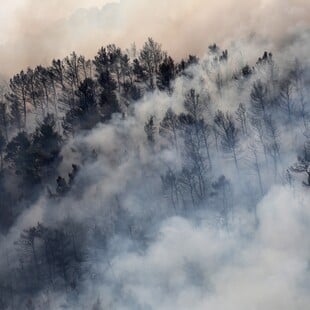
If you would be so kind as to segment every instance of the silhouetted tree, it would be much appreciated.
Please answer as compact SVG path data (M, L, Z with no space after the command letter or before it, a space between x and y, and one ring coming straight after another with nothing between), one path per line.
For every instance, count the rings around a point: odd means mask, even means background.
M151 147L154 147L155 142L155 138L156 128L154 122L154 116L151 116L147 122L145 123L144 130L146 134L147 138L148 141Z
M141 65L145 71L149 81L149 85L148 85L151 90L153 90L155 86L154 79L159 70L159 66L162 61L164 54L161 48L161 45L155 42L152 38L148 38L147 43L146 41L140 53L139 58Z
M121 112L121 111L117 97L115 91L117 87L115 82L109 71L105 71L100 74L100 75L98 79L99 87L100 85L99 92L99 105L101 108L102 113L103 117L103 120L107 120L111 119L112 114Z
M181 197L178 179L176 174L170 169L169 168L165 174L161 176L162 186L165 197L166 196L176 212L181 202Z
M62 142L61 136L57 133L55 120L53 114L48 114L44 119L41 125L38 126L35 131L32 138L32 152L36 158L36 162L39 166L40 170L42 176L48 176L52 174L55 168L55 164L60 160L59 156L61 148Z
M100 121L100 117L96 101L95 86L95 82L90 79L85 79L81 84L76 94L78 99L76 105L66 113L63 124L63 126L65 133L74 133L78 130L87 130L92 128Z
M37 84L37 75L35 71L30 68L28 68L27 73L27 83L26 85L27 89L27 93L31 102L33 108L36 110L41 107L41 109L42 117L46 116L45 115L44 105L39 101L40 97L42 94L42 90Z
M224 152L226 152L232 154L235 164L235 165L238 170L237 149L238 151L239 141L239 130L236 126L232 116L226 112L226 116L222 111L218 111L216 115L214 120L216 127L217 130L221 138L221 144Z
M267 113L268 104L267 95L267 88L265 84L263 84L259 79L258 81L254 83L252 88L251 95L251 104L252 112L254 117L266 117Z
M146 75L142 66L139 60L138 59L134 59L133 64L133 72L135 76L136 82L140 82L145 81L146 77Z
M292 68L289 75L291 79L295 89L297 97L296 103L296 107L298 111L298 115L302 117L303 123L305 130L308 130L309 124L308 126L309 120L309 111L307 108L306 91L305 93L306 88L305 81L305 69L302 65L300 61L296 59Z
M159 133L160 135L168 140L168 142L172 143L178 152L178 138L179 120L177 116L170 107L166 112L165 116L161 122L159 128Z
M14 76L13 77L10 81L10 88L13 94L14 100L16 104L20 106L19 108L23 116L23 123L26 127L27 113L27 109L26 105L27 99L27 88L29 81L28 76L23 72L25 71L21 71L20 73Z
M93 64L94 62L96 72L96 76L99 77L101 74L106 72L109 68L110 63L109 62L109 57L106 48L101 47L98 52L94 59Z
M247 135L248 131L247 126L247 122L246 109L244 104L240 103L236 112L236 118L240 125L242 132L243 135Z
M263 183L262 179L261 166L259 158L259 151L257 146L255 143L251 143L249 146L249 154L247 160L249 164L249 168L253 169L255 172L257 176L259 187L261 195L265 194L264 193Z
M4 102L0 102L0 128L4 136L6 141L8 141L8 134L9 116L7 110L7 104Z
M163 61L159 66L159 69L157 77L157 85L160 90L167 90L170 94L172 90L172 86L171 84L173 80L175 77L175 67L173 59L170 57L166 56Z
M9 119L10 122L13 127L18 129L18 131L21 131L23 127L23 124L21 107L18 100L17 96L14 95L14 94L10 94L6 97L10 104Z
M196 123L201 119L203 119L203 114L207 107L207 100L202 100L200 95L193 89L191 89L185 96L184 106L186 110L193 118Z
M6 141L4 136L3 135L1 131L0 132L0 151L1 167L1 172L3 169L3 154L5 150L6 145Z
M6 148L6 154L5 158L9 164L14 170L17 175L21 177L24 185L29 186L37 184L40 182L40 177L38 169L38 165L36 161L36 157L31 149L31 141L28 137L27 132L21 132L11 140L8 144Z
M280 85L280 101L284 110L287 114L289 123L291 124L292 120L293 108L293 101L292 97L293 87L292 82L290 79L286 79L282 81Z
M65 88L65 81L64 74L65 68L63 63L60 59L56 60L54 59L52 62L51 71L56 82L61 88L63 91Z
M269 116L264 119L264 120L267 142L266 148L273 161L274 171L274 175L276 179L278 172L278 160L280 157L280 146L278 142L279 134L276 124L276 122L271 118L273 117Z
M14 244L18 247L18 251L20 256L24 263L25 264L29 265L30 268L33 274L35 275L36 279L36 285L39 285L41 279L40 264L39 251L36 245L36 240L38 240L39 236L39 235L38 231L36 227L32 227L28 229L24 229L22 233L20 234L20 238Z
M302 150L298 156L298 162L293 165L290 169L292 171L298 173L306 173L307 175L307 182L303 182L304 185L310 187L310 142L308 141L307 141L302 149Z
M79 64L80 60L79 60L81 56L79 56L74 52L71 53L71 54L64 59L64 67L65 65L64 77L66 81L74 93L77 90L80 83L80 68Z
M122 67L122 63L121 65L123 55L121 49L117 47L113 44L107 46L108 55L109 59L109 66L110 68L109 72L111 72L115 76L118 88L119 93L121 89L121 83Z

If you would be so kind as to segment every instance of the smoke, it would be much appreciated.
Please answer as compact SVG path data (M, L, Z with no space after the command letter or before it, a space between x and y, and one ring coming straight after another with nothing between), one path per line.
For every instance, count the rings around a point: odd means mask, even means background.
M114 1L100 0L68 0L64 1L54 0L49 1L29 0L14 0L2 4L0 24L2 31L0 38L0 48L2 56L1 64L2 70L2 74L11 75L23 67L32 66L39 64L48 64L53 57L63 57L70 52L75 49L79 50L84 44L85 36L78 36L77 32L85 27L85 31L89 32L93 30L90 25L88 17L90 17L92 10ZM83 13L85 18L83 23L79 25L74 24L74 14L78 14L79 10Z
M74 49L91 57L102 44L114 43L127 48L133 40L140 46L148 35L161 42L173 56L180 57L188 53L201 55L201 62L187 69L186 74L175 81L173 94L155 91L146 95L133 105L125 119L117 115L108 123L99 125L91 131L82 133L68 141L62 151L63 161L57 172L63 176L70 172L72 162L81 167L71 193L56 202L43 193L38 201L21 215L7 236L2 236L0 248L11 253L13 244L23 229L41 222L52 228L68 218L87 227L88 255L85 269L87 272L77 296L71 296L76 302L75 309L90 309L98 298L104 309L249 309L306 309L309 303L309 231L310 211L308 205L310 192L300 185L303 178L287 181L287 168L296 160L296 151L305 141L305 129L299 117L287 131L286 114L282 111L273 115L279 133L278 140L281 150L276 178L270 158L266 162L261 147L257 155L264 187L261 195L253 165L250 149L252 142L259 144L255 129L242 138L238 152L239 172L231 159L216 149L216 141L212 137L211 152L213 167L208 178L216 181L223 173L233 186L228 198L231 211L230 225L223 230L217 198L211 197L197 207L188 203L187 210L175 209L162 193L161 176L170 168L177 172L181 170L180 154L174 149L162 147L160 137L155 150L150 150L144 129L145 122L153 115L157 129L168 108L178 114L185 111L184 95L193 88L204 98L210 97L211 101L203 117L211 124L218 109L234 114L241 101L249 109L250 93L253 83L260 79L268 81L269 71L258 70L248 80L236 81L230 78L247 63L251 68L266 49L274 51L275 73L280 80L294 65L295 57L300 58L304 69L305 98L309 98L309 30L309 1L221 1L160 1L124 0L101 8L82 9L72 14L73 9L84 6L87 2L67 1L62 7L59 1L50 2L28 1L16 12L17 22L10 29L10 38L2 47L2 67L5 73L11 73L24 66L50 62L51 57L62 57ZM206 50L211 42L218 42L224 46L229 46L229 60L215 69ZM67 302L68 292L53 293L50 297L50 309L59 309ZM94 232L97 227L104 233L106 240L98 240ZM220 93L216 84L217 76L221 76L224 85ZM36 303L46 298L44 291L36 297ZM292 101L298 107L298 94L293 94ZM86 4L103 5L102 1L93 1ZM18 266L17 258L12 258L11 264ZM0 270L5 270L6 262L2 260ZM91 157L94 150L97 158Z
M244 227L240 226L241 231L235 231L228 234L224 232L214 230L205 225L198 225L182 218L173 218L163 223L156 241L143 254L129 253L123 253L111 261L113 271L108 272L111 283L116 281L122 288L122 294L113 306L117 309L129 308L134 309L207 309L227 309L231 310L240 309L306 309L310 301L307 293L309 286L309 241L307 237L309 224L309 210L288 187L274 187L258 205L259 228L255 235L251 237L245 234ZM109 285L98 288L98 293L105 305L109 303ZM305 198L309 200L309 194L302 191L297 193ZM128 305L129 295L134 302ZM123 295L127 297L122 300Z
M176 170L180 169L179 155L175 150L158 147L154 153L148 148L143 125L153 114L157 127L170 107L177 113L184 112L184 95L192 88L203 95L207 91L212 100L204 116L210 122L218 109L234 113L241 101L249 107L250 91L254 81L267 78L269 71L258 71L248 80L239 83L230 79L219 94L209 55L204 55L200 63L189 68L186 76L179 77L175 82L172 96L157 91L146 95L132 107L133 111L124 119L117 115L110 123L100 125L91 131L72 138L62 150L63 161L58 173L64 175L69 172L72 162L82 166L72 192L56 203L43 194L36 204L23 213L8 235L2 240L1 249L10 248L22 229L41 222L52 227L64 219L69 218L88 227L88 261L90 270L76 300L75 309L90 308L98 298L104 309L236 309L306 309L309 302L309 222L309 191L300 186L302 179L288 182L285 175L287 168L295 161L297 148L304 143L304 128L301 121L296 121L289 132L284 125L286 115L279 112L273 116L279 130L279 143L281 147L281 157L278 164L278 177L274 179L272 164L265 161L262 150L258 153L264 190L264 194L260 196L257 178L251 167L250 144L258 140L254 131L243 139L238 157L240 169L237 173L233 161L216 151L214 140L212 146L213 169L210 175L214 180L223 174L231 181L234 190L228 195L232 210L232 224L226 229L222 229L221 220L212 197L197 209L190 207L188 211L174 209L162 193L161 175L170 167ZM292 66L296 56L301 59L306 72L309 68L307 53L309 49L309 33L303 32L274 56L277 77L281 79ZM262 53L266 46L255 40L234 46L227 63L220 67L219 71L224 81L248 62L251 67L256 56ZM67 302L67 295L50 293L50 309L58 309ZM106 234L108 240L105 246L90 233L97 226ZM121 225L122 233L114 235L115 225ZM43 291L37 298L37 302L47 297ZM91 159L91 154L94 149L97 155L96 160ZM309 87L307 83L305 97L309 96ZM123 218L123 222L117 224L117 218ZM119 205L125 214L119 214ZM304 81L309 83L307 72ZM293 97L297 106L299 99ZM95 280L90 279L93 273Z
M1 55L1 67L4 74L11 74L23 67L49 63L53 57L63 57L74 50L91 58L100 46L112 43L116 44L123 48L129 47L132 42L136 42L139 47L150 36L164 45L173 57L184 57L188 53L203 55L208 45L214 42L226 46L235 40L246 39L254 36L262 40L268 40L274 46L278 47L284 44L283 40L289 38L302 29L309 27L310 17L310 5L308 0L274 0L270 1L256 0L250 2L241 0L209 1L200 0L188 1L184 0L178 1L174 0L164 1L125 0L108 4L104 0L84 1L52 1L21 0L13 1L11 5L5 4L3 12L7 11L10 19L6 18L2 22L6 35L2 38Z

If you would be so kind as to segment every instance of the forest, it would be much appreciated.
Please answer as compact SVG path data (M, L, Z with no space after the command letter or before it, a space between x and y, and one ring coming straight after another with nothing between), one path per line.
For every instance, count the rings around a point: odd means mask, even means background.
M306 309L309 302L306 292L309 285L309 243L305 238L309 231L310 153L310 76L309 59L288 56L285 51L259 51L255 61L241 51L221 49L217 44L211 44L203 57L190 55L182 60L175 60L153 38L148 38L140 50L134 45L125 50L112 44L101 48L92 60L73 52L63 59L54 59L49 65L23 69L1 85L0 94L0 255L0 309L25 309L29 310L78 309L232 309L221 303L220 297L227 294L229 303L235 299L226 292L225 283L235 277L242 280L237 294L255 280L259 283L266 275L254 275L248 260L260 270L266 266L276 273L273 280L274 295L289 292L271 305L268 298L261 303L263 309L279 309L282 301L288 304L280 309ZM265 256L268 251L275 251L274 262ZM238 309L250 309L247 301ZM298 267L287 268L287 261ZM247 279L242 279L242 271L246 270Z

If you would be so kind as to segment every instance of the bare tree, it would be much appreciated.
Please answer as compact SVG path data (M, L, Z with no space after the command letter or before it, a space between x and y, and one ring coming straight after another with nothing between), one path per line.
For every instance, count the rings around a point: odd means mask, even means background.
M159 128L159 134L170 142L172 143L176 150L177 151L179 150L178 139L178 131L180 123L178 118L171 108L169 108L166 113L165 116L161 122Z
M10 80L10 84L9 82L10 89L13 93L13 95L16 100L20 104L22 108L21 109L23 116L23 122L25 127L27 123L27 96L29 91L27 88L29 80L28 77L28 72L27 74L22 71L20 73L16 75L11 79Z
M273 160L274 174L275 179L277 178L278 172L278 161L280 158L280 146L278 141L279 135L278 129L277 128L276 123L272 118L271 116L267 116L264 120L265 128L267 139L267 151Z
M181 196L179 186L179 182L178 178L176 174L173 170L169 168L165 174L161 176L162 185L164 194L169 200L169 201L172 205L176 213L180 205L181 200L180 197Z
M306 173L307 175L307 182L303 182L304 185L310 187L310 141L307 141L304 145L302 152L298 157L298 162L293 165L290 169L292 172L299 173Z
M236 118L240 125L242 132L243 135L247 135L248 134L247 121L246 108L244 104L242 103L240 103L236 112Z
M305 130L309 130L309 112L307 109L307 102L305 98L305 79L304 74L305 76L305 70L302 66L302 65L298 59L297 58L291 71L290 74L292 81L292 82L297 93L298 99L297 104L299 112L303 120L303 122Z
M293 102L292 97L293 87L291 79L287 78L282 81L280 85L280 101L283 108L286 113L287 113L288 117L289 124L293 123L292 122L293 106Z
M224 114L222 111L218 111L214 119L214 122L216 126L216 130L217 130L221 138L221 145L224 152L232 154L236 168L238 169L237 150L238 152L239 142L239 130L236 126L232 116L228 113Z
M257 176L257 178L261 195L265 194L264 193L262 178L261 170L261 166L259 158L259 151L255 143L251 143L249 146L249 155L247 159L247 160L249 164L249 168L254 170Z

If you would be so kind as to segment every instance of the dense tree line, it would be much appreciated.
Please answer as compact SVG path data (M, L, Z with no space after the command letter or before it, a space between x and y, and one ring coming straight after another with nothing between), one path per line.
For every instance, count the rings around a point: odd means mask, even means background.
M208 60L204 63L206 74L215 87L208 89L203 82L196 89L192 88L182 95L182 112L177 112L170 106L161 119L151 113L143 125L145 140L139 142L152 157L163 150L172 151L176 159L174 163L167 164L165 170L155 172L161 183L161 196L166 202L167 208L165 216L179 214L207 206L217 214L218 224L229 230L234 212L234 183L239 175L254 175L254 182L251 190L256 200L264 194L271 182L265 175L270 170L275 183L285 180L291 183L294 173L302 173L307 177L303 182L305 186L310 186L310 154L309 117L310 110L306 95L309 90L309 84L301 64L298 60L280 73L272 54L265 52L253 66L247 65L239 67L233 74L224 74L230 55L214 44L210 46ZM136 103L147 95L154 93L163 93L172 99L176 79L182 78L190 82L195 79L195 72L192 68L203 63L194 55L177 63L150 37L138 53L128 50L124 51L114 45L100 48L92 61L73 52L63 60L55 59L50 66L24 69L9 80L9 88L0 103L0 150L1 160L0 183L1 188L0 213L0 229L5 237L22 213L29 208L44 192L50 201L62 201L73 190L83 162L71 162L71 170L68 174L60 170L63 159L62 149L71 140L90 131L100 124L110 124L116 114L124 120L130 116ZM96 252L104 252L111 237L116 234L125 234L143 246L147 243L146 228L124 209L117 195L111 201L112 214L107 225L93 225L67 218L51 226L44 223L23 230L13 246L16 252L7 254L8 267L1 276L0 309L49 309L48 296L42 305L35 304L32 298L41 291L54 292L65 290L68 296L68 304L74 309L74 297L70 301L70 294L78 294L84 280L92 278L96 264ZM304 131L303 144L300 148L297 163L287 167L283 178L283 160L284 154L281 136L284 128L298 128ZM247 93L246 102L238 103L237 107L224 109L216 105L216 98L223 98L226 89L233 88ZM95 162L98 155L95 150L90 150L87 156ZM219 167L219 160L227 163L227 172ZM93 309L101 309L100 301L93 300Z

